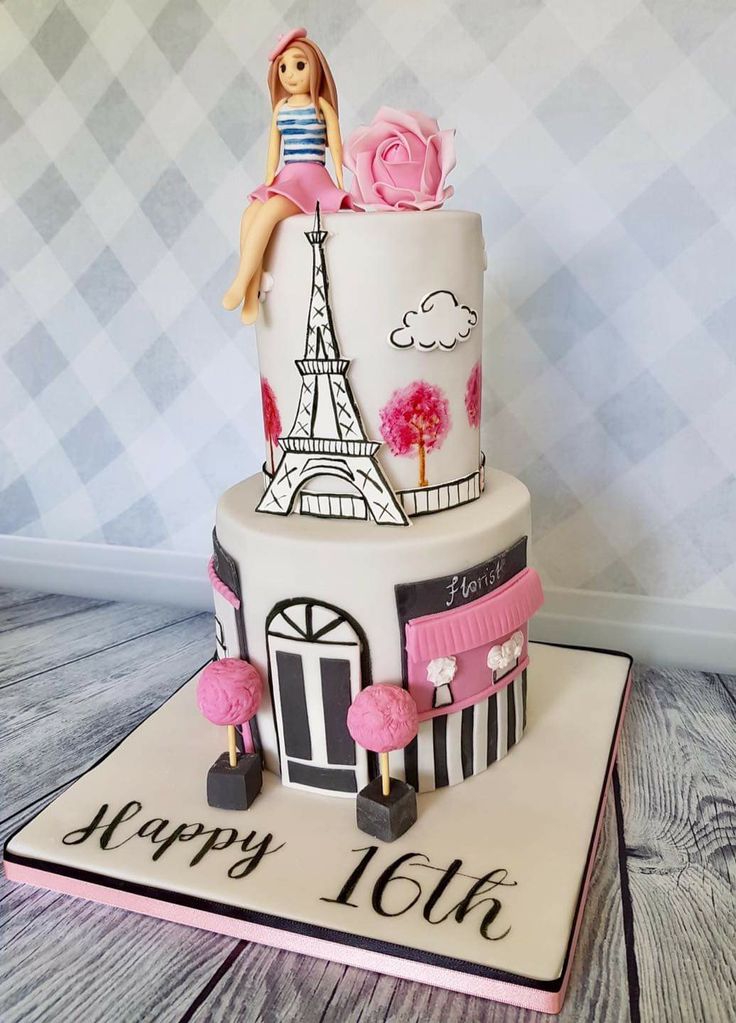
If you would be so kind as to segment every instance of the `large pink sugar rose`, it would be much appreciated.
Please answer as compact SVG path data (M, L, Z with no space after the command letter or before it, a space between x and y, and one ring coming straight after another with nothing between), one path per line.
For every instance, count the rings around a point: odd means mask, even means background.
M354 174L350 195L355 205L364 208L407 210L425 210L440 207L453 193L453 187L445 185L445 179L455 165L454 130L440 130L436 120L418 112L406 112L382 106L369 126L358 129L347 142L343 162Z

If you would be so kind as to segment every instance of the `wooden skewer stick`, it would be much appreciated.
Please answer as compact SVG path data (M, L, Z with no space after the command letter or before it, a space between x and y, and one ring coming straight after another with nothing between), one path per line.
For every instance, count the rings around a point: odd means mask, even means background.
M231 768L235 768L237 765L237 756L236 733L235 725L228 725L229 764Z
M382 781L382 793L385 798L390 794L389 756L387 752L379 753L379 759Z

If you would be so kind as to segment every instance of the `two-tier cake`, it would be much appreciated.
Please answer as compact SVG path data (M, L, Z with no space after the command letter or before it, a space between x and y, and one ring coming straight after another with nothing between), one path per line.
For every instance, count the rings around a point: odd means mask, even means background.
M485 467L479 444L484 253L480 216L472 213L431 210L393 213L349 212L288 218L277 230L264 265L271 282L256 328L267 424L284 424L270 442L262 473L231 488L218 503L211 576L215 600L218 657L248 659L269 682L256 718L246 726L245 748L261 751L266 768L279 773L284 784L353 797L378 771L373 757L352 740L346 722L349 705L363 688L378 682L405 687L416 702L419 723L417 737L391 759L391 772L421 792L463 781L501 758L522 737L526 712L527 622L543 600L538 575L529 567L530 497L524 485L509 475Z
M241 221L239 266L222 302L256 327L266 445L262 471L228 490L218 503L209 575L215 603L216 657L114 750L10 838L4 857L9 877L238 937L544 1011L559 1011L568 982L630 681L630 659L621 654L537 646L530 674L528 622L543 601L540 580L530 565L530 496L521 481L485 465L481 444L484 243L479 215L442 208L452 191L445 180L454 163L453 135L424 114L383 109L348 141L344 155L354 177L344 189L336 91L324 55L301 28L282 37L268 58L273 111L265 181L250 196ZM329 148L336 180L324 168Z

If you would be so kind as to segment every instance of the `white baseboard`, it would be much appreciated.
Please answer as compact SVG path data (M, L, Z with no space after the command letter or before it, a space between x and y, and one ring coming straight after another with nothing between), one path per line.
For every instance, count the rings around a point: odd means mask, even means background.
M538 641L626 651L641 663L682 667L732 674L736 673L736 608L711 607L662 598L545 587L545 604L532 620L531 638Z
M736 608L708 607L659 598L546 587L544 606L531 623L533 640L626 651L640 662L730 673L736 673ZM211 592L206 572L207 557L177 552L0 535L0 586L124 601L169 604L197 610L210 610Z
M0 535L0 586L75 595L99 599L175 605L198 610L211 609L212 597L206 570L207 557L180 552L15 536Z

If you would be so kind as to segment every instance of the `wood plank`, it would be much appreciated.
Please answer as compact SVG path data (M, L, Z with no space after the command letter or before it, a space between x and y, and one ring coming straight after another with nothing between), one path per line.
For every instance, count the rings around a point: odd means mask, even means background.
M734 852L736 848L736 730L734 726L735 678L691 671L646 669L638 674L620 760L628 867L632 901L633 925L641 991L641 1019L688 1023L693 1020L726 1023L736 1019L736 889L734 885Z
M207 980L236 942L228 938L21 885L5 883L0 894L4 928L0 932L0 985L3 1023L28 1023L32 1020L179 1020L188 1008L193 991L205 987Z
M557 1017L563 1023L598 1019L613 1023L626 1023L630 1020L624 926L622 910L618 840L613 794L609 791L602 835L566 999L562 1013Z
M282 1018L351 1020L426 1019L530 1020L543 1017L496 1004L258 946L209 935L204 943L194 941L201 954L194 972L184 954L181 973L173 963L168 985L177 988L175 997L167 990L163 1005L156 934L161 936L165 961L169 931L188 948L194 932L101 907L93 907L34 889L14 888L5 897L6 938L13 958L23 965L14 971L18 1019L29 1017L40 988L29 950L48 940L48 933L75 930L75 944L58 942L54 965L55 989L68 1016L80 1016L88 1012L87 993L74 984L81 962L98 973L98 959L105 964L107 986L95 993L96 1008L103 1016L115 1011L133 989L136 993L136 1014L156 1004L159 1019L205 1019L235 1013L242 1019ZM134 726L176 686L176 666L182 681L209 653L212 632L210 616L199 616L203 630L194 637L195 663L182 668L193 642L189 622L177 623L152 636L140 637L29 679L5 693L14 725L0 732L5 754L20 760L36 729L54 728L55 739L30 787L11 793L10 806L77 772L65 771L65 766L93 760ZM607 931L616 932L615 842L605 841L591 896L589 920L605 920ZM600 985L598 970L587 967L581 955L565 1018L580 1018ZM139 947L151 941L153 968L140 964ZM601 947L588 927L581 938L581 953L587 943L600 955Z
M3 714L0 718L0 742L6 763L13 766L3 774L1 802L7 814L64 781L79 775L125 736L207 660L212 655L212 617L206 613L170 625L153 634L137 637L28 679L3 691ZM124 619L128 624L131 618L125 610Z
M482 1021L528 1023L549 1017L225 938L3 882L0 886L3 914L0 969L4 1021L43 1019L53 1005L56 1018L153 1018L183 1022L215 1018L359 1021ZM736 680L690 672L642 671L625 730L620 770L629 881L643 1020L729 1020L736 1017L733 987L736 907L733 894L734 782ZM134 638L134 621L151 621L152 608L118 608L109 615L108 648L96 655L88 622L70 634L71 647L83 660L72 661L60 636L58 652L67 663L5 690L0 728L4 822L1 830L8 831L51 797L48 793L83 769L134 727L211 653L211 619L207 616L161 625L162 631ZM628 1019L628 993L615 820L609 804L605 832L562 1021L588 1019L617 1021ZM18 622L36 608L53 634L56 622L98 614L101 605L63 607L67 598L10 600L4 597ZM55 743L44 742L44 761L31 777L26 760L28 744L54 733ZM7 631L4 640L33 626Z
M38 593L34 591L23 591L0 588L0 635L15 628L76 612L78 610L98 606L105 602L81 597L71 597L62 595Z
M51 1010L55 1019L152 1018L178 1020L188 1010L194 992L205 987L208 979L236 943L230 939L8 882L0 879L1 926L0 933L0 983L3 1023L47 1019ZM46 673L4 691L0 753L3 763L2 840L51 800L64 785L123 736L185 680L212 651L212 616L200 615L187 620ZM44 765L30 774L22 762L29 743L36 745L43 736ZM117 606L122 621L130 623L129 609ZM52 731L54 743L44 740ZM140 608L149 617L152 608Z
M141 605L88 602L79 602L77 598L56 597L47 606L56 610L25 625L18 625L4 634L0 651L0 688L16 684L24 679L48 670L62 663L85 657L103 648L193 617L180 609ZM35 612L35 603L31 603L30 612Z

